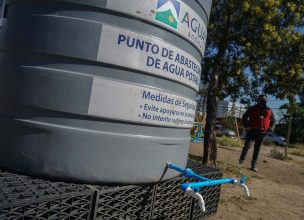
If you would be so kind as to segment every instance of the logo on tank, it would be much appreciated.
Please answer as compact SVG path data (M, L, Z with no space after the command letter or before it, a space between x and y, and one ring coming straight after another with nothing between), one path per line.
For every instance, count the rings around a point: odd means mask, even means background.
M180 9L181 5L179 1L175 0L158 0L157 2L157 6L155 16L155 20L173 28L177 30L178 30L179 20Z

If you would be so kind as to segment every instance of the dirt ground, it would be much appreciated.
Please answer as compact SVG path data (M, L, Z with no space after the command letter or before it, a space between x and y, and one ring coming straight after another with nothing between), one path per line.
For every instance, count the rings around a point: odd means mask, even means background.
M304 220L304 157L292 156L290 161L281 161L270 157L270 151L273 147L262 146L259 158L258 166L259 172L257 173L249 170L252 153L252 148L248 153L246 161L242 169L236 167L242 148L218 147L218 164L225 170L224 177L236 177L241 175L245 175L249 177L248 181L251 197L248 199L241 188L233 185L226 185L222 186L219 209L217 215L209 219L211 220L224 219L228 220L245 219L243 220L256 219L263 220L269 219L276 220L280 219L297 220ZM202 144L191 144L190 149L190 154L197 157L202 156Z

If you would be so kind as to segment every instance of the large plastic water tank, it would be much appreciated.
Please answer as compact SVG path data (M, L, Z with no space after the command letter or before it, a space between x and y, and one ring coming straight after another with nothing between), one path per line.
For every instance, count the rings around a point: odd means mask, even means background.
M190 138L189 133L194 119L196 105L195 97L199 87L201 70L200 64L204 51L211 0L46 0L42 1L12 0L6 2L5 15L6 21L0 30L0 167L29 175L82 182L97 183L116 183L133 184L150 183L175 176L174 172L168 171L164 173L166 164L169 160L185 168Z

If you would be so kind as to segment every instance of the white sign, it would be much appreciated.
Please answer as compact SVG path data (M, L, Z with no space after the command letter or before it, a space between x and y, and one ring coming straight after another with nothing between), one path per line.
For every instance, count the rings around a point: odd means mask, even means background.
M94 77L88 113L90 115L102 117L110 119L156 125L172 127L191 128L193 124L195 115L196 103L195 101L163 91L146 87L142 87L124 82L120 82L108 79Z
M179 34L195 45L200 51L203 56L204 54L205 46L207 34L207 30L206 25L199 15L195 11L182 1L176 0L111 0L107 0L107 8L113 10L118 11L132 15L152 22L162 26L171 30Z
M165 42L157 38L115 27L104 25L102 28L100 43L97 57L97 61L112 64L137 70L173 80L179 82L192 88L196 91L198 91L200 83L201 65L199 61L189 54L180 49Z

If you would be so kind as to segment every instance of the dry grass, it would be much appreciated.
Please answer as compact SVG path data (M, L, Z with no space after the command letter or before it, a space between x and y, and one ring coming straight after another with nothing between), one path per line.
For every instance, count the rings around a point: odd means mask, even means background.
M241 148L243 144L242 143L242 142L236 139L231 138L225 136L217 138L217 142L220 146L224 146L233 147Z
M289 144L288 148L289 147L290 148L303 149L304 149L304 144L302 143L298 143L296 144Z
M280 152L276 147L270 151L270 156L275 159L281 160L285 160L285 158L284 153Z
M297 156L304 157L304 151L297 150L297 151L290 152L290 154Z

